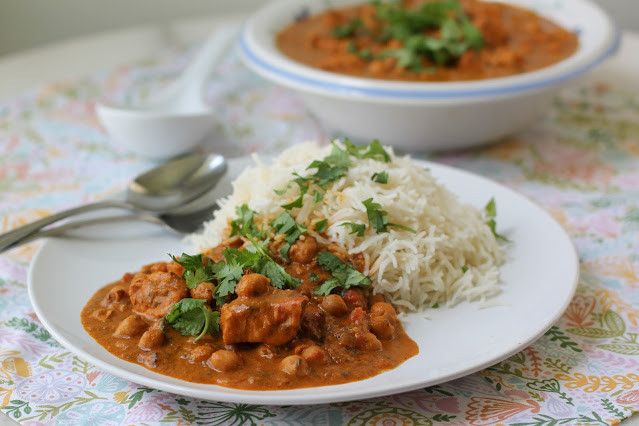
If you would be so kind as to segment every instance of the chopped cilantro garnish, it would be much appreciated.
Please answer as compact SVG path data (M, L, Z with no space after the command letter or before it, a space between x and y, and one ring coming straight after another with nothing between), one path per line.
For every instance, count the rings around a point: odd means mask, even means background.
M212 266L213 261L209 258L206 258L201 254L193 256L183 253L179 259L169 253L169 255L174 261L184 268L184 271L182 277L186 282L187 287L191 289L195 288L200 282L211 281L214 277Z
M359 18L357 18L342 26L335 27L333 30L333 36L337 38L343 38L351 36L360 28L364 26L362 22Z
M315 231L319 233L325 232L327 228L328 223L328 219L324 219L317 222L316 221L315 227Z
M484 208L484 216L486 220L485 222L487 226L491 229L491 231L496 238L506 242L510 241L507 238L499 234L496 230L496 222L495 220L497 212L496 211L496 204L494 198L491 198Z
M222 254L226 262L217 262L212 268L215 278L218 282L213 294L218 306L224 304L226 296L233 293L238 282L244 273L244 269L249 269L256 273L263 275L270 279L272 285L280 289L287 287L292 288L297 287L300 283L299 279L288 274L282 266L278 264L270 257L268 249L268 240L260 241L256 241L249 237L248 238L251 243L242 250L229 247L225 248Z
M365 60L393 57L397 58L397 66L416 72L428 72L433 70L428 67L424 67L423 58L439 66L446 66L456 61L469 49L480 50L485 44L483 36L470 20L457 0L443 0L427 2L418 8L408 9L399 2L384 2L377 0L372 2L376 10L377 20L380 29L369 28L358 18L333 30L333 36L337 38L354 38L360 34L373 35L380 41L397 40L401 42L401 47L388 49L376 55L369 51L364 55L364 49L358 50L353 39L348 46L348 51ZM437 37L426 35L429 30L435 30L439 33Z
M347 226L351 228L351 230L350 234L354 234L356 233L358 237L360 237L364 236L366 228L366 224L358 224L350 222L345 222L338 226Z
M307 228L306 225L298 224L293 217L287 210L281 214L269 224L277 233L286 235L285 240L286 243L281 247L280 252L285 260L289 261L288 252L291 246L299 237L301 235L306 232Z
M185 298L177 302L165 316L165 318L170 325L184 336L192 335L193 336L198 335L196 341L203 337L206 333L215 334L219 332L220 313L216 311L210 311L205 305L205 301L200 299Z
M387 162L391 162L392 160L390 155L386 151L381 144L379 140L376 139L372 141L367 145L361 146L357 146L352 143L349 139L345 139L344 143L348 153L360 159L373 159L378 161Z
M309 276L309 280L314 282L319 280L319 276L318 275L314 273L310 273Z
M213 295L218 306L224 305L226 296L233 293L238 282L242 277L244 270L243 265L236 259L228 255L226 248L224 252L226 262L219 262L214 265L214 276L218 283L215 288Z
M343 262L335 255L329 252L318 252L318 263L327 271L331 272L331 276L319 287L314 290L315 295L329 295L333 289L338 288L348 289L353 286L364 285L370 285L371 281L370 278L358 271L352 266Z
M372 180L375 182L383 184L387 184L388 182L388 173L384 171L380 172L378 172L374 173L371 177L371 181Z
M315 160L308 166L306 170L310 170L315 169L316 171L305 176L294 173L295 178L283 188L275 191L276 195L284 195L294 182L299 187L300 193L298 197L291 202L280 206L287 210L303 207L303 198L308 192L312 185L315 185L325 192L328 184L346 176L348 169L352 163L351 156L361 159L365 159L369 158L385 162L391 162L391 157L384 149L378 140L373 140L369 145L363 146L356 146L350 140L346 139L344 143L346 150L342 149L335 143L332 144L332 152L322 160ZM322 201L323 195L317 188L313 192L313 198L315 202Z
M259 238L263 238L263 231L255 224L254 219L255 212L249 208L247 204L243 204L243 205L236 207L236 214L239 217L231 222L231 229L230 236L240 235L243 236L255 236Z
M378 233L383 232L388 232L388 226L394 227L408 231L416 234L416 231L408 227L401 225L388 222L388 218L386 217L389 213L384 210L381 210L381 205L373 201L373 197L368 199L362 202L366 208L368 217L369 223Z

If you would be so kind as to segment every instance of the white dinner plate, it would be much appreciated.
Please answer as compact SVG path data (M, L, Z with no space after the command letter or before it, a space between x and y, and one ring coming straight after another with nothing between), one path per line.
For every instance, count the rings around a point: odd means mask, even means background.
M203 399L239 403L284 405L326 403L367 398L403 392L437 384L475 372L502 360L523 349L545 333L560 317L573 297L578 279L578 259L572 242L559 224L541 208L523 196L499 184L471 173L430 162L420 162L444 185L463 200L481 209L492 196L496 200L498 230L512 241L507 248L510 260L500 268L503 292L494 298L495 306L482 308L476 303L463 303L451 308L430 309L427 313L428 319L418 314L410 314L403 321L406 332L419 345L419 354L394 369L365 380L339 385L280 391L248 391L188 382L155 373L139 365L122 360L110 354L94 341L81 325L80 314L85 304L97 289L120 278L126 272L135 272L146 263L169 260L167 253L181 254L184 247L180 239L156 228L133 222L92 230L80 236L47 240L41 247L31 265L28 278L29 295L36 314L57 341L81 358L112 374L152 388ZM241 158L230 161L228 179L233 179L252 160ZM230 190L228 183L223 183L217 194Z

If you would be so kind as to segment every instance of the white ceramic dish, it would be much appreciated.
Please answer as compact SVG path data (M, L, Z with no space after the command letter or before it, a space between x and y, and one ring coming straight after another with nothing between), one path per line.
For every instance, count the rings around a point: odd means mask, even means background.
M296 62L279 52L274 42L276 32L304 13L318 13L327 8L362 2L361 0L277 0L268 3L246 22L240 38L242 56L249 67L269 80L296 90L310 109L332 132L365 142L377 138L383 143L407 150L443 150L467 147L493 141L523 128L536 120L544 113L554 94L563 84L594 67L615 51L619 40L619 35L612 21L599 6L587 0L506 0L506 2L532 9L578 34L580 47L574 55L552 66L536 71L509 77L467 82L394 82L354 77L318 70Z
M463 200L482 208L490 197L495 197L498 211L498 228L513 242L508 251L511 260L501 268L503 293L495 299L501 305L482 309L476 304L464 303L450 309L444 308L429 310L427 320L418 314L408 315L404 322L406 331L419 345L420 353L397 368L366 380L341 385L282 391L247 391L187 382L158 374L138 365L124 361L108 353L87 334L80 322L80 312L92 294L101 286L119 279L123 273L135 271L147 263L168 259L167 253L181 253L184 248L178 239L150 227L142 227L138 224L103 229L103 235L95 230L83 238L52 239L45 242L32 263L28 278L28 289L33 308L44 325L61 344L74 353L105 371L140 384L178 394L211 400L257 404L316 404L366 398L402 392L440 383L480 370L521 350L538 338L556 322L572 299L578 279L578 260L572 243L561 227L542 209L524 197L503 186L473 174L433 163L422 162L440 181ZM244 168L249 160L245 158L230 161L231 179ZM124 237L132 231L133 237Z

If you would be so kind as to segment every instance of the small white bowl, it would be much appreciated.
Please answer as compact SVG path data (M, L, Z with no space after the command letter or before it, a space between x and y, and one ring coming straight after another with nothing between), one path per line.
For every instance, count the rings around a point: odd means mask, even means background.
M619 32L610 18L601 8L588 0L505 0L505 2L531 9L579 35L579 48L572 56L546 68L513 76L474 81L454 82L403 82L354 77L315 69L292 60L279 51L275 44L275 34L298 17L308 13L319 13L328 8L364 2L349 0L277 0L268 3L248 19L241 33L240 46L243 59L250 68L267 79L297 91L309 108L329 130L357 141L366 142L376 138L383 142L408 151L430 151L463 148L492 142L526 127L541 117L559 88L572 79L596 66L615 51L619 42Z

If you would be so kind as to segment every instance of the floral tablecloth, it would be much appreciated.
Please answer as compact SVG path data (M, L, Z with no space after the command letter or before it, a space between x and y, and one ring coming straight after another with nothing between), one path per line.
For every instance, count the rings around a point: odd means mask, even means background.
M639 408L639 90L598 81L587 81L559 93L545 118L526 132L482 149L433 156L429 159L469 170L504 183L538 202L564 226L576 245L582 265L577 294L561 319L539 340L510 358L469 376L413 392L367 400L314 406L260 406L199 400L143 387L102 371L61 347L40 323L29 302L26 285L28 267L40 243L29 244L0 255L0 407L8 417L26 425L81 424L127 425L132 424L336 424L553 425L565 424L610 425L627 418ZM105 197L121 189L131 177L155 164L113 144L97 121L92 102L103 95L122 100L149 93L175 75L198 46L161 52L146 60L79 79L42 85L15 98L0 101L0 231L5 231L61 209ZM331 138L292 92L263 81L247 70L233 51L219 65L209 87L209 97L219 119L214 137L223 152L237 155L252 152L274 153L293 143L314 139L325 143Z

